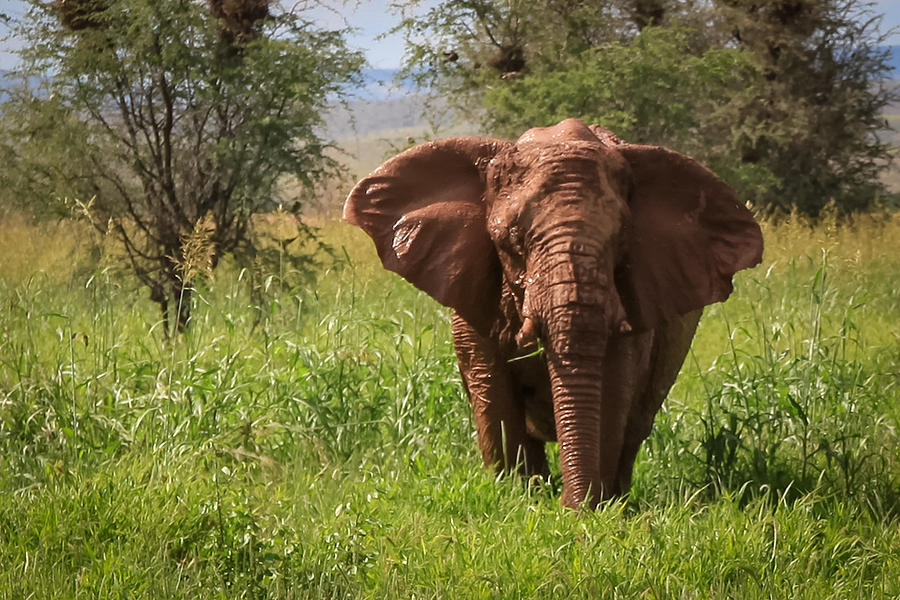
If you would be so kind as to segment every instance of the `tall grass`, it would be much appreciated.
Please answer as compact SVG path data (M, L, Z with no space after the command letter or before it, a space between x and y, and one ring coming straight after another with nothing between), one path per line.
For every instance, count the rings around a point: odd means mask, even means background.
M900 219L871 219L812 228L796 219L765 227L766 264L738 277L733 299L707 309L685 367L638 461L632 498L585 516L560 509L558 473L549 482L498 480L481 469L468 408L455 368L446 311L380 267L368 240L351 228L328 221L323 234L345 259L320 275L315 286L297 287L287 272L272 273L267 303L250 300L245 273L227 264L199 284L191 331L173 342L164 342L155 307L133 283L110 269L90 269L89 253L78 269L55 258L80 244L61 224L46 244L47 231L20 219L1 224L5 249L0 272L0 597L356 598L361 597L864 598L900 596L900 404L898 400L900 283Z

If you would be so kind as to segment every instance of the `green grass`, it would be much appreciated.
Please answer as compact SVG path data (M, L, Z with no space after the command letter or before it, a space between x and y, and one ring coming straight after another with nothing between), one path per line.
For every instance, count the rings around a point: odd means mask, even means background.
M380 267L364 234L335 222L324 223L324 236L347 258L303 290L270 276L268 305L251 305L242 274L226 263L201 288L192 331L173 344L163 344L155 308L131 281L102 265L96 268L87 249L63 261L85 236L74 224L50 231L16 218L0 223L0 584L0 598L371 598L895 598L900 596L900 329L900 218L809 228L798 222L766 227L766 264L737 278L734 297L707 310L687 363L639 458L631 499L581 515L559 507L559 476L548 482L499 481L481 468L469 412L454 364L447 312Z

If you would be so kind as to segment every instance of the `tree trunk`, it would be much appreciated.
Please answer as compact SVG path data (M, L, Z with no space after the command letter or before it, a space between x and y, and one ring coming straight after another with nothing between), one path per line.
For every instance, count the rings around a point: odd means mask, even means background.
M167 339L176 334L184 333L190 324L193 290L191 286L185 286L177 275L173 273L168 275L168 285L161 283L151 285L150 298L157 303L160 309L164 328L164 334Z

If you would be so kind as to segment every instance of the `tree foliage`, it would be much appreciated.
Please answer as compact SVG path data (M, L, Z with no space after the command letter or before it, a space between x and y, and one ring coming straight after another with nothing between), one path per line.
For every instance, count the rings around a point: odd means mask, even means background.
M746 92L734 133L734 146L743 164L765 165L779 183L770 204L788 211L793 203L806 212L816 214L832 199L845 211L863 210L883 189L877 177L888 163L890 147L881 140L887 127L882 114L887 104L896 97L893 84L887 83L889 50L878 28L878 19L867 10L868 3L857 0L770 0L766 2L743 0L720 0L722 18L736 46L753 55L760 65L761 75Z
M511 136L533 126L550 124L571 115L606 125L630 141L669 145L707 162L763 213L796 207L813 216L832 200L847 212L864 208L884 191L877 176L890 162L882 110L896 96L890 83L885 40L869 2L861 0L613 0L599 3L580 0L543 0L528 3L517 0L446 0L423 12L421 1L398 2L408 46L406 73L451 102L465 115L477 114L493 134Z
M20 91L5 105L4 162L18 166L3 177L6 183L55 195L91 198L95 224L105 232L114 234L125 248L131 268L169 319L182 329L189 319L190 291L184 272L186 241L205 235L210 269L228 252L246 260L258 253L251 232L253 213L284 203L300 214L299 196L280 196L286 177L309 189L338 167L327 155L328 143L321 138L322 113L327 103L358 78L363 57L345 47L343 31L318 30L299 13L270 11L268 2L227 0L62 0L51 3L34 0L17 33L28 41L23 74L41 82L30 90Z

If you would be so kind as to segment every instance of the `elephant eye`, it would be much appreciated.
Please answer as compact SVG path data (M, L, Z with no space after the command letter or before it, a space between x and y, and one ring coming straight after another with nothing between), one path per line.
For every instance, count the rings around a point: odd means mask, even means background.
M523 242L520 228L516 225L511 225L508 231L507 242L511 250L517 254L521 255L523 252Z

